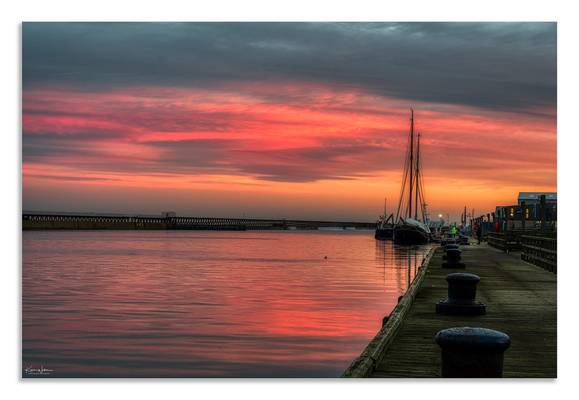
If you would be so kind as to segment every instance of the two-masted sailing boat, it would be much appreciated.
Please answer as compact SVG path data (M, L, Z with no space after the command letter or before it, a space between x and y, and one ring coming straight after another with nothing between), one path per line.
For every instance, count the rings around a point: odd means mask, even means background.
M405 245L424 244L428 242L431 234L426 222L426 214L423 183L420 154L420 134L417 135L417 139L415 144L414 119L413 109L411 111L409 141L405 163L400 197L393 232L393 239L395 243Z

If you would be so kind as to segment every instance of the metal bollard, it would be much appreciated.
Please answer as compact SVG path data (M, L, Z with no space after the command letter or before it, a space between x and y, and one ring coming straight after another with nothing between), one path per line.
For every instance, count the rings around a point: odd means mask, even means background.
M444 246L444 249L445 253L449 251L447 250L455 250L455 249L460 251L459 248L459 246L455 244L448 244ZM448 255L446 254L444 254L442 258L444 259L442 260L446 260L448 259ZM459 257L460 259L460 254Z
M456 327L439 331L434 338L441 349L441 377L458 378L498 378L503 376L504 353L510 345L511 341L507 334L494 330L476 327Z
M449 248L446 252L446 259L447 261L442 264L442 268L465 268L465 264L460 262L461 258L461 250L457 248Z
M459 261L461 258L461 251L458 247L454 248L455 247L451 247L446 250L447 259L450 260L455 260Z
M466 273L453 273L446 276L448 284L448 298L437 303L435 309L437 314L452 315L482 315L486 313L486 306L482 303L475 301L476 297L476 289L477 285L480 281L480 277L474 274Z

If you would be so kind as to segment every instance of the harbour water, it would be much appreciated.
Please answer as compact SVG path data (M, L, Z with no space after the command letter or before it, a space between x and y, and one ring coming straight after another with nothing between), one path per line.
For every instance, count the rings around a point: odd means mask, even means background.
M205 231L23 231L22 302L23 376L126 377L338 377L381 327L382 318L390 312L413 278L430 247L396 247L391 241L377 242L370 231L251 231L239 232Z

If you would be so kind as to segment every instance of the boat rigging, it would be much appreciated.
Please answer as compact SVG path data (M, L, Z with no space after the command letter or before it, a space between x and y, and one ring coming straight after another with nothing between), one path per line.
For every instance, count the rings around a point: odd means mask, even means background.
M419 132L415 145L414 110L411 108L409 139L407 153L406 157L400 195L393 232L393 238L395 243L408 245L421 244L427 243L430 239L430 230L427 225L421 160L420 141L421 135Z

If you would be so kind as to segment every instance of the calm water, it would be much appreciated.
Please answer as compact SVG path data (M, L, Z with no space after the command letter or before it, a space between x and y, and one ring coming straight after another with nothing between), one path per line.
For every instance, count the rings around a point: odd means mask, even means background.
M22 306L23 328L23 368L49 368L50 376L267 377L338 377L380 329L382 318L389 313L412 279L429 247L399 248L389 242L375 242L372 232L338 231L213 232L173 231L23 232L23 293Z

